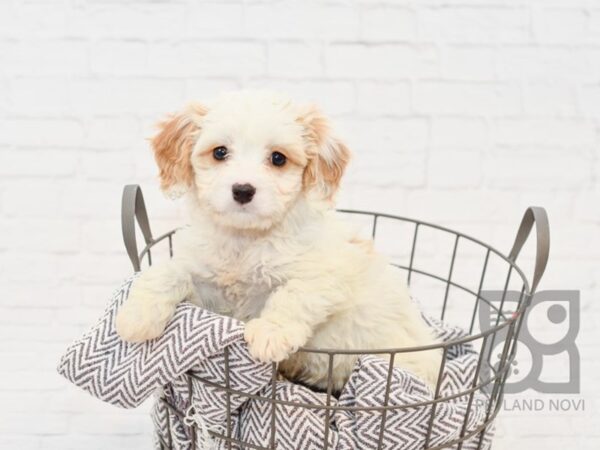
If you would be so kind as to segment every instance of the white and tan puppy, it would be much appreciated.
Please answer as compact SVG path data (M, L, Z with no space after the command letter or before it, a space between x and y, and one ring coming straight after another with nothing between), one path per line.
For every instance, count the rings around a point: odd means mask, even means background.
M186 193L191 210L191 224L177 232L175 257L145 270L135 282L129 297L116 318L117 333L126 341L139 342L158 337L165 328L179 302L187 300L218 313L229 315L246 322L245 336L251 353L258 360L280 362L280 372L293 379L324 389L327 382L327 356L296 351L299 347L347 349L371 349L420 346L435 343L432 335L413 303L398 270L389 265L386 259L374 252L370 241L361 240L336 219L332 200L350 156L347 148L332 134L327 121L314 106L299 105L273 94L240 92L223 96L209 107L194 104L160 124L160 132L152 141L163 189L168 193ZM395 362L434 384L438 372L441 356L439 350L396 354ZM356 355L334 357L333 388L339 391L351 372Z

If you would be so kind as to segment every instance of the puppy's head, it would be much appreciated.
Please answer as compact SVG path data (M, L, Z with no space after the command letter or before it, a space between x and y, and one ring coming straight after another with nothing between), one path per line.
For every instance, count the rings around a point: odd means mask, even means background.
M315 107L295 104L287 99L272 94L239 92L222 97L210 107L194 104L160 124L160 132L152 141L156 160L160 170L161 187L169 194L177 195L189 191L220 225L241 229L267 230L280 221L300 197L304 196L312 201L331 201L337 189L350 156L348 149L332 135L327 120Z

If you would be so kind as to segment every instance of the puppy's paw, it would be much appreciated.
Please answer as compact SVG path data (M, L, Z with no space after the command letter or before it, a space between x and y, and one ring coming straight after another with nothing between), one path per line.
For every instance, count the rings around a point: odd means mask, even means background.
M123 340L134 343L142 342L159 337L163 332L174 311L174 307L163 299L159 298L148 293L138 293L133 289L128 298L118 311L115 324L117 333Z
M263 318L258 318L250 321L246 324L245 331L245 339L248 345L250 353L254 359L264 362L279 362L287 358L306 342L304 335L298 327L282 325Z

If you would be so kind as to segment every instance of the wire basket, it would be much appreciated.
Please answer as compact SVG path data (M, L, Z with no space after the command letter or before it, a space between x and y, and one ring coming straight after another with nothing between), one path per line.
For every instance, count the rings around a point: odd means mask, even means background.
M428 314L436 313L441 322L452 321L468 331L468 335L437 344L422 347L357 350L299 348L299 352L319 353L328 360L329 376L324 405L282 400L276 397L277 365L272 363L270 396L263 396L230 387L229 360L225 350L225 383L216 383L193 374L187 374L190 397L192 382L205 383L223 392L227 399L225 432L209 432L211 436L220 440L229 449L236 448L266 450L276 450L277 420L278 408L290 407L324 411L322 449L330 448L328 436L331 431L331 417L338 409L380 416L379 435L375 448L383 449L387 415L396 408L427 407L431 409L424 449L452 448L461 449L467 440L481 448L501 407L505 384L515 357L518 338L525 314L545 269L549 254L549 226L545 209L532 206L525 211L511 251L506 254L477 239L441 226L414 219L381 213L339 209L340 214L356 218L366 227L376 246L390 257L393 265L404 271L413 296L421 300ZM337 355L378 355L389 360L387 381L383 403L368 408L336 405L332 385L333 362ZM389 406L390 384L394 358L399 353L426 351L438 348L443 353L433 399L416 405ZM173 257L173 242L177 229L153 238L141 190L138 185L129 185L124 188L122 206L122 230L126 249L135 271L140 271L143 262L152 266L154 256L161 246L165 257ZM271 415L268 446L259 446L234 437L230 399L233 394L269 404ZM441 395L440 388L446 357L453 347L470 342L479 352L477 367L469 388L451 395ZM442 446L431 446L431 434L436 408L459 397L467 399L465 418L458 437ZM530 283L516 261L534 225L536 230L534 273ZM472 430L467 425L476 393L486 395L485 420ZM191 448L196 449L198 428L194 422L186 421L191 437ZM183 419L187 415L165 399L161 399L172 413ZM170 434L159 442L160 448L173 449L173 440ZM136 237L136 222L142 232L143 248L139 253Z

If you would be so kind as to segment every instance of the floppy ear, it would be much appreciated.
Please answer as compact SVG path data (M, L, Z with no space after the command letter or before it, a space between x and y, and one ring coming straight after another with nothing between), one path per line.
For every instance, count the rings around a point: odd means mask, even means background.
M194 104L187 107L184 111L172 115L158 124L159 132L151 141L156 162L159 168L159 174L162 190L172 197L180 196L192 186L194 177L191 161L192 150L200 129L199 122L202 116L206 114L206 109L198 104Z
M316 188L326 200L331 200L337 191L343 174L351 156L349 149L338 139L332 135L328 121L317 108L312 107L305 113L299 119L305 128L305 137L309 145L308 157L309 161L304 173L303 181L305 188Z

